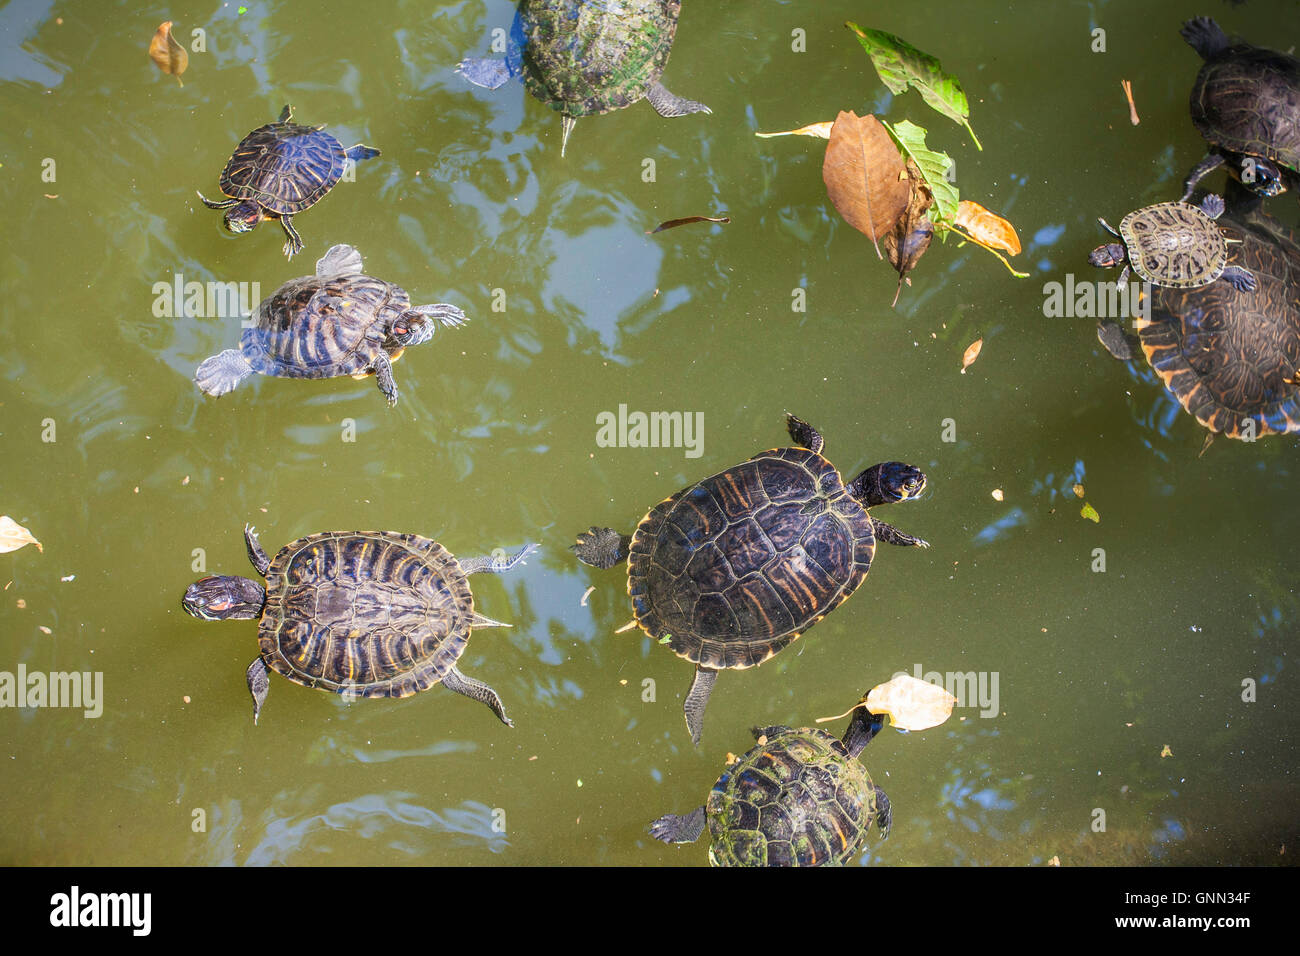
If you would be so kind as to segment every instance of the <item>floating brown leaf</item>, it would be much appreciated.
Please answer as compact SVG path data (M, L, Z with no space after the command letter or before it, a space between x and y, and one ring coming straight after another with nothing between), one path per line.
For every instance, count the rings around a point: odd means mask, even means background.
M982 337L967 347L963 355L963 362L961 372L964 374L967 368L977 360L982 348Z
M837 210L846 221L871 239L879 256L883 259L878 240L891 230L907 208L911 189L902 158L888 133L871 114L860 118L850 111L840 112L832 128L824 159L823 176L829 197Z
M923 254L928 250L934 234L934 226L927 212L934 200L915 161L909 158L906 167L909 185L909 201L906 209L893 228L883 236L882 240L890 262L899 274L899 281L891 307L896 305L904 282Z
M29 544L35 544L39 551L43 552L43 546L30 532L27 528L17 524L10 516L0 516L0 554L15 551Z
M165 21L158 28L149 45L149 56L158 68L165 73L176 76L179 84L183 86L180 76L188 67L188 52L172 35L172 21Z
M1021 244L1013 226L1006 220L992 213L977 203L967 200L962 200L959 205L955 225L966 231L973 240L986 247L1003 250L1015 256L1021 252Z
M683 225L701 222L721 223L725 224L730 222L730 217L715 217L694 216L690 217L669 220L662 223L654 229L647 232L648 235L653 234L669 229L675 228Z

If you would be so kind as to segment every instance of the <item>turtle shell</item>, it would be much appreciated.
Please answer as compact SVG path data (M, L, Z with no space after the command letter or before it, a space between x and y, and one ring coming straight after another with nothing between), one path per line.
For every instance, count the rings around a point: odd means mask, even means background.
M296 214L315 204L341 179L346 163L345 151L339 141L319 127L305 126L291 122L273 122L249 133L240 143L226 165L220 177L220 188L226 196L242 200L253 199L265 209L279 216Z
M254 325L241 332L240 351L255 371L274 376L311 379L366 374L384 346L394 319L411 306L408 294L398 286L364 274L354 273L328 276L309 276L289 281L258 305ZM403 350L395 348L388 353L395 359Z
M1224 150L1271 160L1300 172L1300 60L1286 54L1245 44L1237 44L1204 63L1199 72L1191 94L1190 107L1192 121L1207 142Z
M524 0L520 10L525 39L523 62L525 86L531 94L554 109L572 117L601 114L632 105L646 96L649 88L661 76L668 60L680 11L680 0Z
M868 511L848 493L836 468L820 454L798 447L769 450L683 490L656 506L638 525L630 546L628 587L638 624L654 639L666 638L675 653L709 669L746 669L770 658L846 599L866 578L875 549L875 537Z
M1151 322L1140 329L1141 346L1150 364L1184 408L1210 430L1234 438L1300 432L1300 291L1300 247L1291 236L1265 225L1250 226L1234 221L1225 223L1225 233L1240 242L1230 243L1229 262L1251 270L1258 282L1253 292L1238 291L1224 281L1194 289L1154 289Z
M820 730L776 728L777 732L725 770L708 795L705 810L711 838L710 861L717 866L798 866L843 865L856 857L877 815L876 789L861 762L851 757L840 741Z
M273 559L266 580L267 598L259 629L260 656L271 669L297 684L360 697L407 697L440 682L462 654L471 631L474 607L468 582L457 560L437 542L410 533L359 532L317 533L285 545Z
M1179 288L1193 288L1206 285L1218 279L1227 264L1227 244L1216 222L1195 206L1178 201L1157 204L1133 211L1124 217L1119 228L1133 270L1144 280L1157 285Z

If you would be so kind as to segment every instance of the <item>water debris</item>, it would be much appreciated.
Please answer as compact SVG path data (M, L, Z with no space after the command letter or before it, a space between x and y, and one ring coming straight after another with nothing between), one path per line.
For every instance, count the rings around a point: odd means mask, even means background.
M1166 743L1162 748L1160 755L1161 758L1172 757L1173 753L1170 747Z
M71 582L75 580L76 576L75 574L68 574L70 575L62 576L60 579L61 582L66 583Z
M582 594L580 601L580 606L586 607L589 596L595 591L595 587L591 586Z
M1096 523L1099 523L1100 517L1096 509L1089 503L1085 502L1080 512L1081 516Z
M191 703L191 699L189 695L184 695L183 697L183 701L186 705L187 704Z
M49 627L41 624L38 628L42 633L48 635L52 635L52 631Z
M188 67L188 53L172 34L173 21L165 21L158 28L149 45L149 57L162 72L176 76L178 83L183 87L183 82L180 77Z
M15 551L29 544L35 544L39 551L43 553L43 546L31 533L28 529L16 523L13 519L7 516L0 516L0 554Z
M730 217L725 216L721 217L693 216L665 221L652 230L646 232L647 236L666 230L693 223L705 222L726 224L731 222Z
M991 493L993 499L1000 502L1004 500L1004 494L1003 490L999 488L995 488Z
M976 361L982 349L982 337L967 347L963 355L961 372L964 374L969 367Z
M831 130L834 125L834 121L825 121L808 125L797 129L774 132L755 132L756 137L769 138L792 135L812 136L829 140L831 135Z
M1140 124L1140 119L1136 109L1132 93L1132 84L1126 79L1121 79L1121 85L1126 97L1130 112L1130 118L1131 124L1135 126Z
M615 631L614 634L621 634L633 629L637 626L635 620L632 620Z
M1054 855L1047 863L1047 865L1057 867L1061 866L1059 855Z
M1075 496L1081 499L1085 497L1085 490L1083 485L1079 483L1074 484L1072 489Z

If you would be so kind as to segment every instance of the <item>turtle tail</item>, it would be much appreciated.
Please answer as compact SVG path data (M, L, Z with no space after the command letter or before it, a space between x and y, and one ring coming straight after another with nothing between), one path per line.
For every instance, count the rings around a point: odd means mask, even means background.
M1213 18L1201 16L1188 20L1181 29L1180 33L1184 40L1207 61L1218 56L1228 49L1230 45L1229 39Z
M254 371L239 350L227 349L203 361L196 371L194 380L202 392L215 397L223 395L234 389L243 379Z

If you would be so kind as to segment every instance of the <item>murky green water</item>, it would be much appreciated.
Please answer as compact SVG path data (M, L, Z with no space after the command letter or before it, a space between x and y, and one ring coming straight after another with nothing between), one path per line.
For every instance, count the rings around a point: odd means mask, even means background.
M103 716L53 709L0 710L4 787L0 860L11 863L705 864L706 847L665 848L644 832L651 818L699 805L729 752L749 749L748 727L837 713L896 671L979 672L998 681L995 716L971 700L940 730L877 738L864 761L894 801L894 834L863 857L884 864L1288 863L1297 853L1296 694L1285 668L1297 628L1295 480L1300 461L1294 441L1218 442L1198 460L1203 433L1156 382L1104 356L1089 320L1045 319L1042 285L1070 270L1087 279L1097 218L1173 197L1202 148L1185 104L1199 61L1176 33L1187 16L1211 11L1228 30L1284 48L1300 40L1296 2L1075 4L938 3L885 7L838 0L687 2L665 84L715 112L666 121L645 105L580 123L561 161L558 117L513 84L494 93L473 89L452 69L511 19L505 0L371 4L293 2L137 4L14 0L0 10L0 174L6 191L0 338L1 508L45 545L0 556L0 671L102 671ZM817 424L842 472L897 457L927 470L931 492L887 516L934 547L881 550L864 589L788 651L758 670L720 676L700 749L691 747L680 711L692 667L638 633L613 634L630 616L623 574L579 567L566 547L592 523L629 529L649 506L686 484L783 441L787 409ZM501 692L517 729L440 687L411 699L348 702L274 678L259 727L253 725L243 671L255 653L255 624L197 622L178 607L200 559L210 573L249 573L240 532L254 522L268 550L313 531L373 527L424 533L464 556L540 540L544 551L510 576L471 578L480 611L515 627L476 633L460 665ZM340 241L357 246L369 272L403 285L416 301L458 303L473 321L410 352L396 368L401 404L388 411L373 382L252 379L221 401L203 397L190 380L198 361L236 342L238 317L157 315L155 283L236 281L271 292ZM895 276L825 200L819 141L752 136L834 117L841 108L914 120L956 159L961 193L1012 219L1025 244L1020 282L980 250L935 244L892 311ZM297 221L308 250L289 264L274 223L234 238L202 204L235 143L288 102L300 120L384 151ZM966 85L984 152L912 94L890 99L843 20L889 30L936 54ZM703 413L703 451L598 447L596 416L619 409ZM145 45L161 20L207 31L181 86L148 63ZM726 214L733 222L644 234L665 218ZM1131 79L1143 123L1131 127L1119 80ZM984 351L967 374L958 374L963 349L981 337ZM1294 226L1297 206L1288 196L1270 209ZM1079 517L1078 481L1101 520ZM1089 51L1095 26L1107 29L1107 53ZM807 53L791 51L793 30L807 31ZM807 311L792 311L793 289L806 288Z

